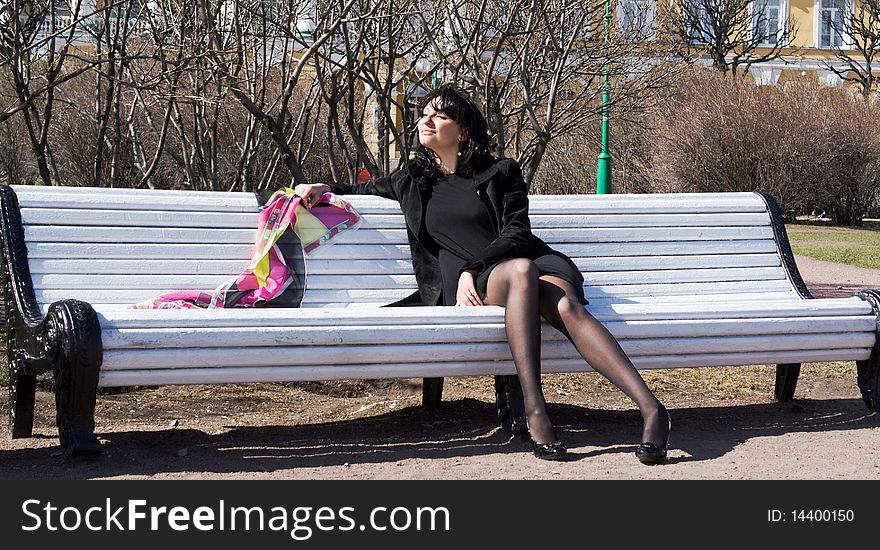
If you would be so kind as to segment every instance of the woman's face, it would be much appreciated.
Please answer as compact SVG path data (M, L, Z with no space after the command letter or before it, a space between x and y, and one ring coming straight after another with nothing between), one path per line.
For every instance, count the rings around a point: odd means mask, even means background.
M438 109L439 99L435 99L424 108L422 115L418 122L419 141L423 146L436 152L458 148L461 141L465 140L466 136L460 124L449 117L442 111Z

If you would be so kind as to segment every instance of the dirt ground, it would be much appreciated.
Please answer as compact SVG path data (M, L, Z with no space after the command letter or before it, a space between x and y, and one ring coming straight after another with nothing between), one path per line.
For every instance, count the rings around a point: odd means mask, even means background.
M487 377L447 379L440 411L422 411L420 380L141 388L99 393L96 431L105 446L100 459L67 460L58 446L54 422L54 398L49 391L39 390L34 438L12 440L7 433L0 438L0 479L697 479L880 479L880 433L878 415L870 414L858 394L853 363L804 364L793 403L773 403L774 366L661 370L642 373L651 387L671 411L673 425L669 463L658 467L644 467L632 456L642 428L639 415L627 398L598 375L590 373L545 375L545 391L559 434L570 450L571 460L560 464L536 460L525 443L505 437L495 423L491 378ZM815 296L848 296L863 288L880 288L880 270L862 269L797 257L801 272ZM7 408L5 391L0 403Z

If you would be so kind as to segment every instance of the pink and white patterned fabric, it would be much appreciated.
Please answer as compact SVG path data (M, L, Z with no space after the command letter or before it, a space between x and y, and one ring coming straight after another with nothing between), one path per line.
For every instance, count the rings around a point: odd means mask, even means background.
M178 309L248 307L286 304L273 304L302 274L295 273L293 264L283 253L279 241L287 229L292 228L306 255L320 247L332 243L332 239L342 231L354 229L359 225L361 218L350 204L332 193L325 193L317 204L310 209L301 204L303 200L290 189L285 187L273 194L260 212L256 241L250 264L241 274L211 291L187 290L173 291L133 305L133 309ZM294 307L300 305L298 301L287 306Z

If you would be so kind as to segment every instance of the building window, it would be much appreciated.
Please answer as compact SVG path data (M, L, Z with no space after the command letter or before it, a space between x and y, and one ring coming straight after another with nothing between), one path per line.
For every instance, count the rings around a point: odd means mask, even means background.
M55 5L55 19L57 27L62 27L69 24L71 22L70 11L70 7L64 2L59 1Z
M757 0L753 6L753 24L754 36L758 40L760 45L775 45L785 38L785 27L786 17L784 0Z
M595 28L598 23L601 27L601 19L597 20L595 16L601 17L604 13L604 8L598 9L594 7L589 7L585 9L584 6L590 6L590 3L583 0L563 0L555 12L556 21L553 23L560 36L574 37L578 37L583 40L589 40L591 30Z
M407 88L404 100L405 104L404 117L404 127L406 131L412 131L414 134L418 120L423 116L421 111L419 105L425 95L429 94L429 90L422 86L417 84L410 84Z
M844 47L847 41L845 34L845 17L850 8L850 3L846 0L819 0L819 47L824 48L837 48Z
M713 42L715 31L713 17L709 9L717 10L717 5L714 0L682 0L681 6L682 12L682 22L685 28L682 29L683 36L688 42L698 44L705 44Z
M618 32L627 36L642 38L653 38L656 26L655 22L656 16L656 0L617 0L616 9L616 26Z

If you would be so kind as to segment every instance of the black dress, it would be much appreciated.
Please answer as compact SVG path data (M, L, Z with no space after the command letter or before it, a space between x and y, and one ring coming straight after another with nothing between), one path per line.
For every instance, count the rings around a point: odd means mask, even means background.
M473 179L455 174L440 177L433 185L432 192L426 206L425 219L425 228L438 247L444 305L455 305L460 270L465 263L475 257L497 237L487 205L477 196ZM544 254L531 259L539 269L540 274L551 274L570 282L578 293L582 303L586 304L579 274L558 253ZM475 281L475 286L482 299L485 299L489 275L497 263L482 271Z

